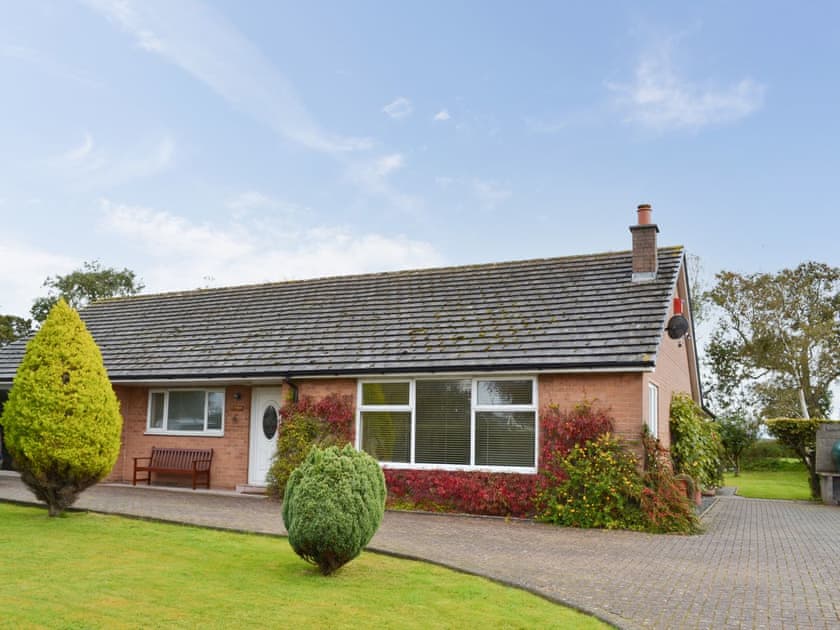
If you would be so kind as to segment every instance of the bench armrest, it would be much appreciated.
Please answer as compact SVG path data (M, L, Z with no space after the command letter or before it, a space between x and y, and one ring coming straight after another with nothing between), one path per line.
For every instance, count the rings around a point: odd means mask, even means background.
M134 457L133 459L135 463L135 464L140 460L151 460L151 456L147 456L143 457Z

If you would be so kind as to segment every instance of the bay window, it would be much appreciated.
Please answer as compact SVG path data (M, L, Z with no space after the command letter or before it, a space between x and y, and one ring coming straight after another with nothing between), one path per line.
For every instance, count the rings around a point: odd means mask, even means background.
M381 462L391 465L405 467L458 469L485 468L532 473L536 468L536 379L528 377L512 378L462 378L408 379L397 381L365 381L360 384L359 427L359 447Z

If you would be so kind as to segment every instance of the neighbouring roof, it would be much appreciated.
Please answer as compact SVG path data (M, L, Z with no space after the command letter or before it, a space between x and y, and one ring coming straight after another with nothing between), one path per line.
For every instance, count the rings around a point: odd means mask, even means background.
M682 247L659 248L659 268L656 281L631 283L631 253L627 252L327 278L109 299L88 306L80 313L99 346L111 380L149 380L175 378L294 376L399 372L638 368L653 367L683 256ZM11 382L26 344L20 341L0 349L0 382Z

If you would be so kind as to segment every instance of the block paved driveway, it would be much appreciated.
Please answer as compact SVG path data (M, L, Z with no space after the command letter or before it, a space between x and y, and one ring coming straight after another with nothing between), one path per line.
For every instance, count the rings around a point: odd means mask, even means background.
M840 628L840 508L796 502L720 497L702 518L706 533L694 537L567 529L525 521L490 518L388 512L370 547L387 553L420 558L513 584L591 613L622 628ZM202 491L136 488L102 484L83 493L77 508L245 531L285 534L278 504L259 498ZM3 472L0 476L0 500L35 502L15 475Z

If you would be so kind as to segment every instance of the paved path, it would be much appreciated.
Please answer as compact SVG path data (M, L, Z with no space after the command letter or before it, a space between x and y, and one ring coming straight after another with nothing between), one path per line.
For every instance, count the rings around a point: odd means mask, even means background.
M388 553L421 558L523 587L553 599L580 608L624 628L840 628L840 508L799 502L755 500L723 496L702 517L707 533L697 536L669 536L561 528L519 520L388 512L370 547ZM217 527L276 534L284 533L278 505L260 498L215 493L108 486L98 486L85 492L79 501L79 508ZM32 502L33 498L14 475L0 474L0 500Z

